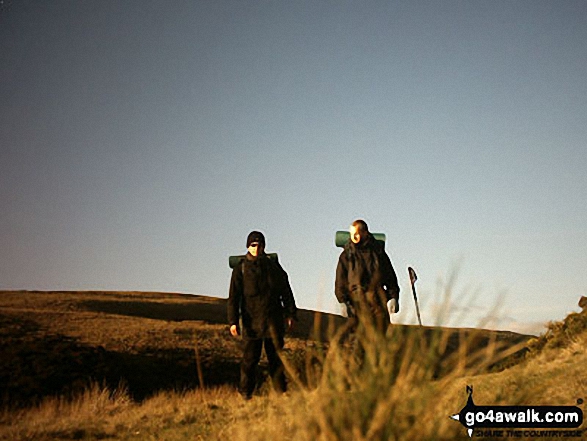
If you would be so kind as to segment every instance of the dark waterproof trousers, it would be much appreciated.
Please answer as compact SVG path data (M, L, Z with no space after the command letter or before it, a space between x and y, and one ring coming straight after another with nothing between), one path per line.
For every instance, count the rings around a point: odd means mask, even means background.
M351 295L352 302L355 309L355 316L351 318L350 326L354 332L360 323L361 324L379 332L384 335L390 323L389 315L386 307L387 299L383 290L377 293L370 291L365 291L359 288L353 291Z
M263 346L268 360L269 372L275 390L279 392L286 392L286 383L284 367L278 353L284 346L284 338L278 336L274 338L251 339L246 337L244 340L243 358L241 363L240 384L240 393L246 398L250 398L255 388L257 375L257 367L261 357L262 350Z

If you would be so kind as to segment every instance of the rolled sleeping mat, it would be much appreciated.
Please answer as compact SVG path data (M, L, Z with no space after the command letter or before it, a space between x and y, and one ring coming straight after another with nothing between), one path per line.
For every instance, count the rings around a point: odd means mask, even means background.
M246 255L237 255L233 256L229 256L229 267L232 269L236 267L241 261L245 259ZM277 253L267 253L267 256L272 260L276 262L278 262L278 257Z
M336 231L335 238L335 243L337 247L344 247L346 244L350 239L350 232L348 231ZM383 233L371 233L375 238L375 239L384 243L385 243L386 239L386 235Z

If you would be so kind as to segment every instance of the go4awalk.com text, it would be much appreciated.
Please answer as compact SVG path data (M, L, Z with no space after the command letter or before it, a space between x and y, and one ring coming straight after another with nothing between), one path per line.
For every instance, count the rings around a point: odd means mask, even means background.
M469 436L497 438L501 437L524 438L575 438L582 437L583 430L579 429L583 422L583 412L578 406L479 406L474 404L472 396L473 390L471 386L467 386L468 398L467 403L458 414L454 414L450 417L460 422L467 430ZM578 400L576 404L582 404L583 400Z

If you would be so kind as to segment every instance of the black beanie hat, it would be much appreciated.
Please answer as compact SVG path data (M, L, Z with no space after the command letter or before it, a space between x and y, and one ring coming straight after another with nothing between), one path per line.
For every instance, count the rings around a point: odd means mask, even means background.
M256 242L260 244L258 245L262 245L265 246L265 239L264 234L258 231L253 231L248 235L247 240L247 249L252 243Z

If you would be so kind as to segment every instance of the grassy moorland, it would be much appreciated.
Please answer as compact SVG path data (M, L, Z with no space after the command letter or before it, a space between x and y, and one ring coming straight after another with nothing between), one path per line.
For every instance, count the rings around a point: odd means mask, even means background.
M0 291L0 400L0 439L30 440L73 439L249 440L254 439L338 440L469 439L463 427L447 417L459 411L466 402L465 385L475 385L475 403L512 405L519 404L575 405L578 399L587 397L587 356L585 352L587 321L585 314L573 314L562 323L553 323L546 334L537 338L506 332L395 326L385 338L367 329L361 339L368 342L358 363L352 343L339 341L345 321L340 317L300 310L300 320L293 334L286 341L285 357L291 389L284 397L274 394L264 376L266 365L262 360L257 395L247 403L236 392L241 351L240 340L229 337L226 322L226 300L166 293L111 292L46 292Z

